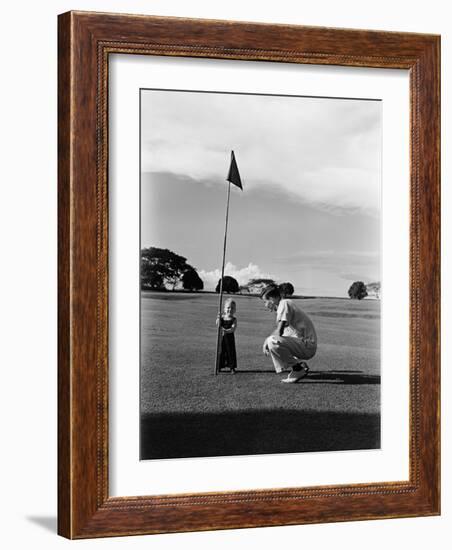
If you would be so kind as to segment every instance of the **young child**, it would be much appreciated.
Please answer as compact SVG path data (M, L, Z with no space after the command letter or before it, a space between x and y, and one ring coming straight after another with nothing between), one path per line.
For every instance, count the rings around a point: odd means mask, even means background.
M217 320L217 327L219 321L222 328L221 341L221 348L219 366L220 371L227 369L229 369L232 374L235 374L237 367L237 363L234 332L235 332L237 325L237 320L234 315L236 310L236 303L231 299L227 299L224 304L223 314Z
M304 361L313 357L317 349L317 335L313 324L309 317L299 308L293 300L283 298L278 287L273 285L264 289L261 295L267 309L276 312L277 329L264 341L263 351L266 356L270 354L277 374L290 369L288 377L282 380L283 383L296 383L307 375L309 368Z

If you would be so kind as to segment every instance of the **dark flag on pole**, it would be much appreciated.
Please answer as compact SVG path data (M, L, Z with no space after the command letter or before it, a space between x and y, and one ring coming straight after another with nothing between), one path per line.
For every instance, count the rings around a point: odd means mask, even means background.
M242 184L239 172L235 158L234 151L231 151L231 159L229 171L226 180L230 182L238 187L242 190L243 190Z

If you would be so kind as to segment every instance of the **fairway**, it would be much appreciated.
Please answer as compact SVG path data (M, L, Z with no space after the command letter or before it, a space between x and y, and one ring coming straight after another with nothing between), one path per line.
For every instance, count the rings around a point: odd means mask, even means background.
M236 333L238 371L235 376L228 373L214 374L218 295L206 293L157 292L143 291L141 302L141 459L158 458L235 455L269 453L380 448L380 302L375 300L354 300L330 298L297 299L297 305L311 317L317 330L318 348L316 356L309 361L310 375L299 384L280 384L283 375L275 375L271 359L262 354L263 339L275 329L275 318L257 297L236 296L238 327Z

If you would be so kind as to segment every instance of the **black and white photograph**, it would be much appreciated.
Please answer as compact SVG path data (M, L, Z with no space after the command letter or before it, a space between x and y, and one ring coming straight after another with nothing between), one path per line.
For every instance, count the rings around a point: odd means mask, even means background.
M380 291L381 100L267 95L175 90L141 89L140 93L141 131L141 278L140 459L224 456L369 449L380 448Z

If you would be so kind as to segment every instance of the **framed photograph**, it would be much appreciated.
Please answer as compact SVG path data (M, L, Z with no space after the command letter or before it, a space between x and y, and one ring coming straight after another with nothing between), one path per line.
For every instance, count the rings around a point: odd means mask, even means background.
M82 12L59 15L59 473L59 534L69 538L81 538L433 515L440 514L439 368L440 258L439 36Z

